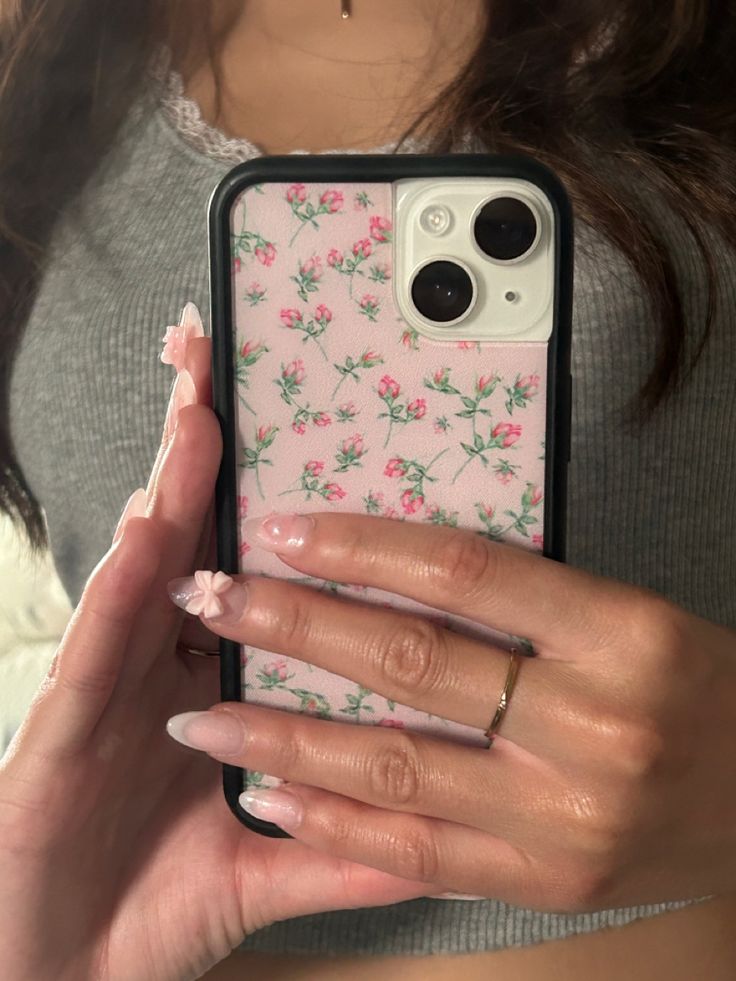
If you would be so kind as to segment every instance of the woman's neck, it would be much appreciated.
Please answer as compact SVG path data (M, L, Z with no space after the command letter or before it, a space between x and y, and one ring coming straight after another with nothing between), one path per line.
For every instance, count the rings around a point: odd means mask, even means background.
M364 150L397 139L420 112L453 80L472 55L483 21L486 4L480 0L351 0L351 18L342 20L340 0L246 0L229 30L220 55L221 113L216 117L215 78L210 63L203 63L186 81L186 93L198 102L205 119L231 136L248 139L269 153L350 147Z

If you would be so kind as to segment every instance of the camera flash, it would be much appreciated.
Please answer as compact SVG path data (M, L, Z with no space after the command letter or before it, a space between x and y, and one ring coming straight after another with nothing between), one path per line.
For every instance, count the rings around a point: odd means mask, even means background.
M450 211L445 207L441 205L431 205L424 209L420 217L420 225L425 232L435 235L442 235L449 229L452 220Z

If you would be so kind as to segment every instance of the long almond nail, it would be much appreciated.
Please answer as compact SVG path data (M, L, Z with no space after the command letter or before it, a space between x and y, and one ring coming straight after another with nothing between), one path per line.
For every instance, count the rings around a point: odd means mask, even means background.
M230 712L216 711L183 712L170 718L166 724L168 734L183 745L210 753L225 755L237 753L242 747L245 739L245 727Z
M163 441L167 442L173 433L176 426L179 411L186 405L194 404L196 400L196 388L190 372L186 369L182 369L178 374L172 391L164 427Z
M139 487L131 495L126 504L115 530L112 541L113 544L117 542L121 536L128 520L132 517L141 517L145 516L147 507L147 497L145 489Z
M179 372L184 368L187 344L192 337L205 337L202 319L198 309L194 303L188 302L183 309L177 325L167 327L163 340L164 346L160 356L162 363L174 365Z
M292 552L297 551L306 545L315 525L313 518L309 515L287 514L272 514L265 518L253 518L246 520L243 524L243 536L248 542L273 552Z

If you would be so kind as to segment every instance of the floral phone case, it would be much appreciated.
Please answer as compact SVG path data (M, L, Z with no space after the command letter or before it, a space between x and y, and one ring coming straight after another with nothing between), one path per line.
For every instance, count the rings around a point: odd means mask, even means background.
M282 577L366 601L391 604L432 616L448 627L490 637L497 644L533 653L523 638L512 638L381 591L299 577L276 557L250 545L242 532L242 520L276 511L342 510L461 527L564 561L565 470L569 453L569 361L572 225L567 198L555 176L531 159L481 156L351 156L266 158L237 166L216 188L210 203L210 247L215 407L223 427L224 453L217 488L218 564L222 570ZM429 340L401 320L393 295L393 187L396 180L434 176L521 177L542 187L555 212L555 267L554 327L550 342L483 343ZM483 732L398 704L347 679L297 659L222 641L222 696L358 724L404 727L471 744L488 745ZM232 810L248 827L271 836L289 836L276 826L247 814L237 797L246 787L279 785L278 777L224 766L225 795ZM499 693L488 692L489 722Z

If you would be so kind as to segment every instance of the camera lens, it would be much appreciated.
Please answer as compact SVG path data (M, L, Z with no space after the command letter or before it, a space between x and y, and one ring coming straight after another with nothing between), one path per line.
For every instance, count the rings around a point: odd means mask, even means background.
M414 278L411 289L412 300L419 313L428 320L438 323L448 323L458 320L468 311L474 301L474 284L468 272L456 263L446 260L437 260L429 263L421 268Z
M537 237L537 221L531 208L520 199L508 197L501 197L490 200L482 207L475 220L474 231L476 241L480 249L492 259L504 261L517 259L529 252Z

